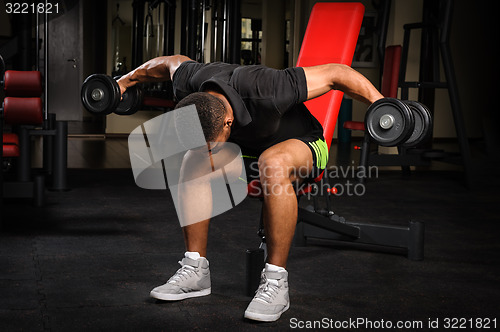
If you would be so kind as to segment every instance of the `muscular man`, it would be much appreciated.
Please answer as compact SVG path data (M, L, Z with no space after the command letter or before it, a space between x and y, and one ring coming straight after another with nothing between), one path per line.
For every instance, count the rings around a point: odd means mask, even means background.
M337 64L328 64L310 67L299 67L277 70L261 66L243 66L221 63L201 64L181 55L154 58L118 80L122 93L128 88L138 83L172 80L174 93L179 102L177 108L195 103L207 142L234 142L240 146L244 154L256 156L262 187L274 190L264 190L264 206L263 215L268 253L267 263L262 273L261 285L245 312L245 318L264 321L275 321L289 308L287 260L295 229L297 217L297 201L292 188L293 183L307 181L316 176L326 167L328 152L321 125L307 109L302 102L317 97L333 89L337 89L358 100L370 104L383 97L373 85L362 75L348 66ZM163 285L151 290L151 296L161 300L177 300L210 294L211 289L207 253L208 219L183 227L186 251L179 270Z

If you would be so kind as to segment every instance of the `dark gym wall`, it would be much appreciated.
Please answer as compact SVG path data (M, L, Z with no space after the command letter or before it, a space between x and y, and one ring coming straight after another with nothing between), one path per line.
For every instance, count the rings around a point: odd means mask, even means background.
M82 9L83 13L82 17L83 31L82 73L84 78L93 73L106 73L106 68L107 56L106 52L107 48L107 1L97 0L84 0ZM84 111L84 118L93 116L89 113Z
M12 28L11 30L10 20L8 16L5 11L5 7L4 0L0 0L0 39L2 42L4 38L9 37L10 37L11 33Z
M26 71L32 70L34 65L36 61L35 52L34 48L32 44L32 31L31 27L33 26L32 17L29 15L18 15L14 16L12 21L13 29L17 36L17 41L19 53L13 60L14 66L17 70L21 70Z
M85 0L83 3L83 23L83 54L84 58L83 63L83 73L85 77L94 72L106 72L107 28L107 8L106 1L98 0Z
M90 115L83 110L80 100L80 88L84 77L93 72L105 72L106 50L106 7L104 1L86 0L77 3L64 14L49 21L49 52L48 56L49 62L49 111L56 114L58 120L81 121Z
M56 114L57 120L74 121L82 121L83 113L79 97L79 92L82 79L82 33L81 8L82 3L75 5L75 6L62 15L50 20L48 26L49 37L48 42L48 56L47 56L49 67L48 76L49 88L48 98L49 112Z
M496 97L498 93L498 78L500 74L498 63L498 19L493 16L498 14L493 9L495 2L484 0L469 1L465 0L454 0L454 12L450 44L457 77L457 82L469 137L496 136L495 140L500 144L498 125L500 121L499 114L500 110Z

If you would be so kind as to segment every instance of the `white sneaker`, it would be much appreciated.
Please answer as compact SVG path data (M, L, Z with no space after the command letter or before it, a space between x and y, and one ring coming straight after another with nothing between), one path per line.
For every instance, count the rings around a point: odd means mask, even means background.
M205 296L211 294L211 283L208 259L201 257L196 260L185 257L179 263L181 267L164 285L154 288L150 293L151 297L161 300L172 301L195 297Z
M261 282L257 291L256 294L247 308L244 315L245 318L260 321L270 322L279 319L282 313L286 311L289 307L288 271L278 272L269 272L264 270L261 275Z

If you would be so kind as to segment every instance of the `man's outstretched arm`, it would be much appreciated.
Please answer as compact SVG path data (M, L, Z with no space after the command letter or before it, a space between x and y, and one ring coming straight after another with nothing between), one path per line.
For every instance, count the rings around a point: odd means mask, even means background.
M181 63L191 60L189 57L181 55L175 55L171 56L164 56L155 58L148 61L134 70L121 77L118 81L122 95L126 89L131 87L138 83L155 82L160 82L172 80L174 74Z
M358 72L347 65L337 64L326 64L308 67L303 67L306 76L308 92L307 99L312 99L320 96L333 89L342 91L354 99L370 104L384 97L373 85L368 79Z

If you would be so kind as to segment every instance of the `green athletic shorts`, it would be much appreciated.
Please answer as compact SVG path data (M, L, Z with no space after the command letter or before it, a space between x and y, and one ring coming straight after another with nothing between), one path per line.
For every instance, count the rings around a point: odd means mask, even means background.
M324 139L316 136L308 136L295 138L303 142L308 146L312 153L313 163L313 169L305 178L306 182L311 182L319 176L323 172L327 165L329 154L328 147ZM259 178L258 161L258 156L250 154L246 154L245 151L242 151L245 167L247 179L248 182Z

